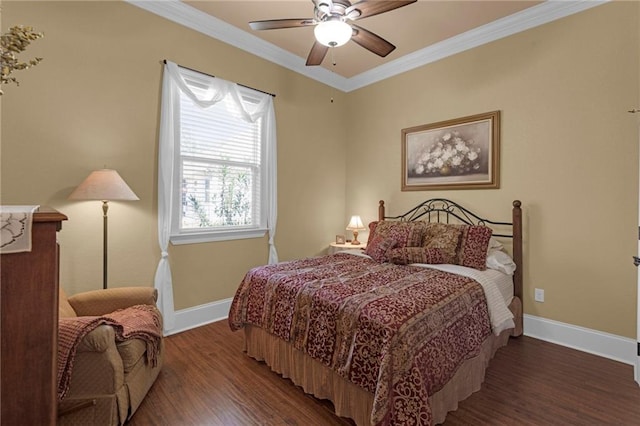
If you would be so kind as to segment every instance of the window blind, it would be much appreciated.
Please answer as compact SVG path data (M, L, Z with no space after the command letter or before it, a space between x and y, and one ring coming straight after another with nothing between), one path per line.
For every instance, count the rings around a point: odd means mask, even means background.
M228 97L205 110L194 104L191 98L180 92L180 141L181 197L182 205L180 226L182 230L196 229L237 228L250 228L263 226L263 216L261 212L262 152L261 148L262 126L262 118L251 124L243 120L238 106ZM207 88L194 80L186 79L187 83L195 93L205 96ZM248 95L242 101L256 103Z

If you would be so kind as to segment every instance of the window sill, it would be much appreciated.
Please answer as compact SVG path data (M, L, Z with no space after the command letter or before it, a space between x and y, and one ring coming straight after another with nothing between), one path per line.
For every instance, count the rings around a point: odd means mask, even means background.
M249 230L241 230L229 231L188 233L171 235L170 242L174 245L192 244L212 242L232 240L242 239L261 238L267 233L267 229L253 229Z

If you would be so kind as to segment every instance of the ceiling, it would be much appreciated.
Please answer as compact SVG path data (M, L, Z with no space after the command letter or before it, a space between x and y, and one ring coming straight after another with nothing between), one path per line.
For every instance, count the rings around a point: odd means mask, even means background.
M405 71L500 38L573 14L605 2L594 1L462 0L422 0L382 14L357 20L357 25L375 33L395 45L396 49L383 59L353 42L331 49L320 66L306 67L304 63L314 41L313 26L306 27L258 31L254 31L248 26L249 21L290 18L312 18L314 6L311 0L235 0L231 1L211 0L202 1L180 0L149 1L144 0L127 0L132 4L187 26L344 91L350 91Z
M362 19L354 23L381 36L396 46L395 50L383 59L352 42L340 47L330 49L321 66L344 77L349 78L408 54L540 3L540 1L441 1L423 0L392 11ZM278 1L263 0L261 1L183 1L191 6L284 49L302 58L306 58L314 41L313 27L294 28L262 31L252 31L248 26L249 21L285 18L313 18L314 5L311 0L300 0ZM332 55L336 65L331 64Z

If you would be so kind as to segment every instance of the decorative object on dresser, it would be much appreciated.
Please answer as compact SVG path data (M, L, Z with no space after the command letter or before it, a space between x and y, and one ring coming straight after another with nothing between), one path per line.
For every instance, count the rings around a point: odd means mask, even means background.
M366 228L363 223L359 215L355 215L351 217L349 224L348 224L345 230L351 230L353 233L353 239L351 242L352 245L359 245L360 243L357 238L358 236L358 231L365 230Z
M6 254L11 253L27 252L31 251L31 233L33 214L40 206L15 206L0 206L0 253Z
M67 198L74 200L98 200L102 201L103 219L103 289L106 289L108 285L107 277L108 271L108 264L107 260L108 254L108 237L107 224L108 219L107 215L109 201L125 201L140 200L137 196L120 176L117 171L105 168L100 170L93 171Z
M500 110L476 115L408 128L401 130L402 176L401 191L426 190L499 188L500 118Z
M59 251L56 236L66 216L51 208L41 207L32 215L31 240L31 251L0 254L0 325L1 345L0 368L1 372L0 415L3 425L55 425L57 415L56 392L56 366L59 272Z

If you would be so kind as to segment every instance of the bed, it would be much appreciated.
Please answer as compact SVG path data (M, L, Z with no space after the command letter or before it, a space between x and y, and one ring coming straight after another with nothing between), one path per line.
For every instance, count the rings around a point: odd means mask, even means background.
M458 403L480 388L489 362L497 350L522 333L522 213L520 200L513 201L512 220L508 222L488 220L449 199L429 199L400 216L386 216L384 202L380 200L378 220L369 224L370 233L366 250L355 250L257 267L248 272L236 292L229 314L230 329L244 331L246 353L318 398L331 400L337 415L350 418L358 425L426 425L443 423L448 412L457 409Z

